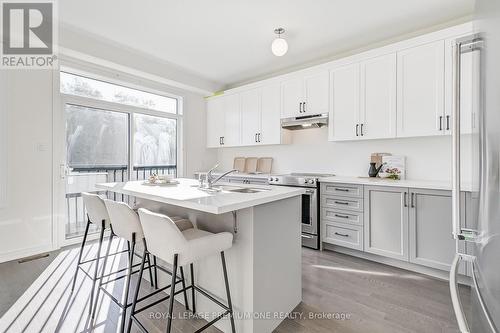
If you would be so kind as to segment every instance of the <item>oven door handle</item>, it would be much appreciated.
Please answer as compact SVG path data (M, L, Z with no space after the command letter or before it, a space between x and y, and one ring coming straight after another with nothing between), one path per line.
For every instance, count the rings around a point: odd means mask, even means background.
M315 237L309 235L301 234L302 239L303 238L312 239Z
M309 194L313 194L316 192L313 190L306 190L306 193Z

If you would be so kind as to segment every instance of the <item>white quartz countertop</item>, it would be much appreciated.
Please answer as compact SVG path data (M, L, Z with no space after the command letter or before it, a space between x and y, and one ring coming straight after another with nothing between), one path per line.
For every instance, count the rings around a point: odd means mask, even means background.
M256 185L232 184L222 183L217 183L217 185L224 185L230 188L241 187L265 189L267 190L255 193L241 193L224 191L212 193L208 193L196 187L198 184L198 180L183 178L178 178L179 185L157 185L153 186L144 184L144 181L134 181L114 183L108 183L96 184L97 188L109 191L164 203L195 210L216 214L221 214L292 197L306 193L304 188L278 186Z
M359 177L334 176L332 177L324 177L319 179L320 182L331 183L345 183L349 184L372 185L402 187L415 188L426 189L447 190L451 190L452 186L451 181L439 181L417 180L394 180L381 178ZM467 187L462 190L467 190Z

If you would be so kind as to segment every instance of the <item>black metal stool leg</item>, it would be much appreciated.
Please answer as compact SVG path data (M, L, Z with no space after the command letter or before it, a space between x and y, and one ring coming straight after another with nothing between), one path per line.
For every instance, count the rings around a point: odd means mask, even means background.
M173 309L174 305L175 293L176 277L178 265L178 256L176 253L174 256L174 260L172 273L171 288L169 302L169 314L167 318L167 328L166 332L169 333L171 332L171 327L173 316Z
M229 314L231 323L232 333L235 333L235 325L233 315L232 301L231 300L229 284L228 280L226 263L225 259L225 255L223 251L221 253L221 258L223 269L225 283L227 298L229 310Z
M149 253L147 254L148 268L150 280L150 283L151 287L154 287L154 282L151 265L151 261Z
M158 275L157 264L157 260L156 256L153 255L154 274L154 285L155 289L158 289Z
M134 232L132 235L131 250L129 254L129 260L127 274L125 284L125 291L122 303L123 306L122 311L122 316L121 327L120 332L124 332L125 328L126 315L127 309L128 300L130 284L131 284L131 275L133 268L133 261L136 242L136 235Z
M186 310L189 310L189 306L188 301L186 288L185 281L184 271L182 266L180 266L181 280L183 291L185 306Z
M85 231L79 253L77 264L75 271L71 289L71 294L74 290L78 273L83 253L84 248L86 241L90 225L91 224L90 219L87 218L87 222Z
M190 266L191 283L192 299L192 312L195 313L196 313L196 309L195 294L195 281L193 263L191 263Z
M139 293L141 283L144 269L146 254L148 253L147 250L146 242L144 239L144 249L138 278L138 282L136 286L134 297L131 307L130 313L127 330L127 333L130 333L133 320L132 317L134 314Z
M114 236L112 230L109 238L105 256L104 259L103 264L101 278L100 276L99 281L95 298L95 300L92 312L91 318L94 319L96 314L98 301L100 292L100 289L102 285L103 280L103 276L105 273L106 265L110 250L113 237Z
M104 234L105 228L105 221L103 220L101 224L101 228L99 242L97 256L95 263L94 275L93 277L91 293L90 297L89 310L89 314L92 314L92 308L94 297L95 288L97 281L98 269L99 263L99 259L101 255L101 251Z

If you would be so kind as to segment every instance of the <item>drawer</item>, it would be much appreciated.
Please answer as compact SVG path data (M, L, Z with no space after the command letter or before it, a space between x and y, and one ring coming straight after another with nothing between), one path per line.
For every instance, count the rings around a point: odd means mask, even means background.
M321 183L321 194L330 195L336 195L341 196L352 197L363 198L363 185L346 184L328 183Z
M321 219L326 222L330 221L331 222L344 223L362 226L363 224L363 213L351 211L345 211L336 209L326 208L325 207L321 209Z
M324 223L324 233L323 242L346 247L363 251L363 228L360 226L349 225L345 224L329 223Z
M350 210L354 211L363 212L363 198L351 198L347 197L329 196L321 194L321 208L334 208L338 210Z

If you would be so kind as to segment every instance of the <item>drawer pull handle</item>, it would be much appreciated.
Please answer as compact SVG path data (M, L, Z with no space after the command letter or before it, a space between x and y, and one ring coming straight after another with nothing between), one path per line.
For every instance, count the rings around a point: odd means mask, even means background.
M335 214L336 217L347 219L350 217L346 215Z
M349 192L349 189L341 188L335 188L335 191L348 192Z
M344 237L349 237L349 235L347 234L343 234L336 232L333 234Z
M348 202L334 201L334 203L339 204L345 205L349 205L349 203Z

